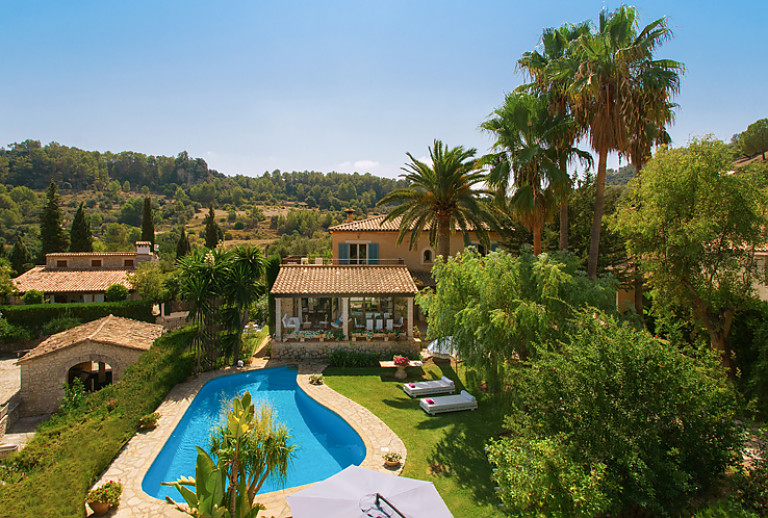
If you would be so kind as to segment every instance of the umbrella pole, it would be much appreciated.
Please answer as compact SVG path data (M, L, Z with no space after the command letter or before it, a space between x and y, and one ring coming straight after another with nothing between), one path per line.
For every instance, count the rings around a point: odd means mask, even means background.
M376 506L380 508L380 500L385 502L400 518L408 518L404 515L395 507L382 495L378 493L376 493Z

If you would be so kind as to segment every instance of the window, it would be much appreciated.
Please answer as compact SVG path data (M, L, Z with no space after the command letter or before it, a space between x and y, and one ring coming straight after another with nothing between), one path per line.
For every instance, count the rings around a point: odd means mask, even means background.
M128 259L124 260L124 266L127 267L133 267L134 265L134 260L132 259Z
M367 264L368 262L367 248L368 248L366 243L349 243L349 264Z
M428 248L423 251L422 258L422 263L425 264L429 264L433 263L434 259L433 258L433 251Z
M92 259L91 262L91 267L95 268L103 266L102 265L102 260L100 259Z
M56 262L56 266L60 268L66 268L68 264L67 261L68 260L57 260Z

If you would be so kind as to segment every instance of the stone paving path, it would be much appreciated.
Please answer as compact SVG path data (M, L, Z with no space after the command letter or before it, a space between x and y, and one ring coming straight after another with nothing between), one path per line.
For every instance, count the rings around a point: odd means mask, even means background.
M151 497L142 491L141 482L150 466L203 384L213 378L249 369L282 366L286 363L258 359L254 364L243 369L229 368L207 373L188 380L174 387L157 410L162 415L155 430L137 433L127 444L94 486L110 480L119 480L125 485L119 508L109 515L116 518L137 518L182 517L186 515L165 502ZM367 452L362 467L399 475L406 460L406 450L402 441L378 418L365 408L337 393L325 385L315 386L308 383L308 375L321 372L326 366L321 364L300 365L297 374L297 381L300 388L317 401L334 411L347 421L363 439ZM291 516L285 497L308 486L302 486L256 496L256 501L266 505L266 510L261 512L260 516L280 518L286 518ZM382 454L388 451L395 451L402 454L403 462L397 470L388 469L383 465Z
M20 389L20 367L14 364L18 360L15 356L11 357L3 356L0 360L0 405L11 399Z

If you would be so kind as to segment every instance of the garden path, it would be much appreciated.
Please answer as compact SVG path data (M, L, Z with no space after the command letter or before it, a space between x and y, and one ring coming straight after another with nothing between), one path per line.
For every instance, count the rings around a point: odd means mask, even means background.
M20 367L14 364L19 358L8 356L0 357L0 405L11 399L20 390Z

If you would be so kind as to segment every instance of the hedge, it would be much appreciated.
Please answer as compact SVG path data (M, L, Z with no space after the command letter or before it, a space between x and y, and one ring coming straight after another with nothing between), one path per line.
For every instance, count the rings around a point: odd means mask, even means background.
M1 317L11 324L39 331L45 323L56 318L67 317L76 318L83 322L93 321L111 314L117 316L148 322L154 322L155 318L152 314L152 305L149 301L140 300L136 301L105 302L101 303L60 303L25 305L8 305L0 306Z

